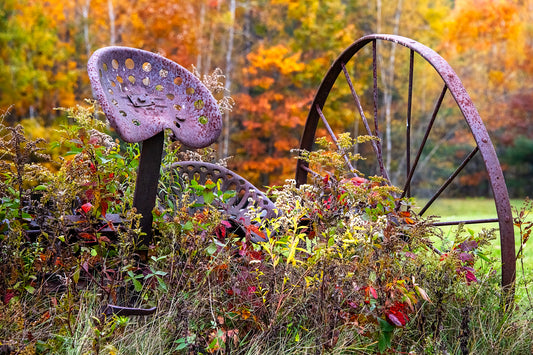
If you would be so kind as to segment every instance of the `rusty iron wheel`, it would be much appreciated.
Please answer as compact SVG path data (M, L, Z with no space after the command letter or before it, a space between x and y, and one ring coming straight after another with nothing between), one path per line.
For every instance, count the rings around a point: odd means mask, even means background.
M449 64L436 52L418 42L401 36L378 34L372 34L361 38L348 47L333 63L321 83L312 103L301 140L300 149L309 151L313 150L317 136L328 135L335 141L334 131L350 131L356 135L363 134L378 136L380 140L356 146L360 153L368 153L367 161L347 162L357 164L355 168L366 175L381 175L390 183L403 188L402 197L417 196L417 188L429 192L425 206L418 213L423 216L431 206L438 203L461 177L461 173L479 167L484 171L496 208L496 215L489 219L437 222L436 225L485 224L489 227L499 225L502 265L502 286L513 295L516 265L513 222L509 198L501 167L491 140L478 112L460 80ZM461 157L450 156L451 164L448 178L432 182L435 186L424 187L432 177L430 166L420 167L452 138L460 138L465 146L470 145ZM297 160L296 181L299 185L307 182L310 171L308 164L303 160ZM383 139L388 116L390 125L396 132L401 131L404 138L388 141ZM390 144L391 148L389 157L384 153L385 144ZM388 168L394 165L401 167L392 175ZM459 132L468 132L459 137L455 137Z

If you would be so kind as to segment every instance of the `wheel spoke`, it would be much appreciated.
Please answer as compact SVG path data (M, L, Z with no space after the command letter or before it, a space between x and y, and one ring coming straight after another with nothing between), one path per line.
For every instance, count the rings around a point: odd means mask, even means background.
M499 222L499 218L492 218L491 219L487 219L467 220L453 221L449 221L437 222L431 224L434 226L446 226L464 224L480 224L491 223L495 223Z
M316 109L329 134L337 148L337 149L341 151L345 161L348 167L352 173L353 173L355 169L353 167L344 149L345 148L340 147L338 143L337 139L322 111L319 106L320 105L316 105Z
M412 166L410 170L402 192L402 198L406 196L406 192L410 187L411 181L426 143L434 122L440 109L442 103L447 90L447 86L445 84L438 99L433 112L429 123L422 141Z
M449 185L462 170L470 161L480 149L477 145L472 151L455 171L446 181L437 192L428 202L420 212L421 213L418 214L423 215L426 211L432 204Z
M368 135L373 137L373 134L370 127L367 119L361 104L360 98L356 92L354 87L350 76L346 68L344 63L342 63L342 69L344 73L347 82L349 86L356 105L364 125ZM376 143L375 141L371 141L373 147L375 152L377 153L377 148Z
M372 62L373 74L373 93L374 115L375 135L378 139L376 143L376 154L381 174L387 181L390 186L390 180L387 172L383 162L382 150L381 141L381 137L379 129L378 118L378 95L377 72L377 41L373 39L372 43L373 63Z
M301 169L302 169L308 172L309 173L310 173L316 178L320 177L320 174L314 171L308 167L303 165L302 164Z

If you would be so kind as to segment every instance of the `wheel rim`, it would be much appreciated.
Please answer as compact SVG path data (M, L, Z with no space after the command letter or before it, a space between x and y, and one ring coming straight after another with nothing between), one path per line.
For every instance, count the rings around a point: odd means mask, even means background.
M378 78L377 69L378 65L377 48L378 42L391 43L407 48L409 52L408 95L407 102L405 152L407 167L403 186L404 195L410 195L412 180L416 174L416 170L445 96L450 94L462 115L475 141L475 147L464 159L457 168L432 196L419 214L424 213L442 194L479 152L481 155L495 203L497 217L489 220L473 220L435 223L439 225L466 223L480 223L499 222L502 265L502 286L511 289L515 279L516 268L513 221L507 189L500 164L490 138L477 110L459 78L449 64L436 52L418 42L401 36L375 34L363 37L352 44L335 60L322 81L312 103L301 140L300 149L311 151L316 137L316 133L320 122L328 126L327 120L322 112L327 100L339 77L343 77L350 89L353 100L367 131L374 135L380 136L378 123L379 119L374 121L375 125L371 128L367 120L358 95L346 66L362 49L369 45L372 47L372 82L373 118L378 117ZM434 107L423 138L412 162L411 126L413 95L414 58L421 59L430 65L442 80L442 89ZM308 165L304 160L298 160L296 172L296 181L298 185L307 183ZM374 145L380 174L389 180L388 173L384 165L381 144Z

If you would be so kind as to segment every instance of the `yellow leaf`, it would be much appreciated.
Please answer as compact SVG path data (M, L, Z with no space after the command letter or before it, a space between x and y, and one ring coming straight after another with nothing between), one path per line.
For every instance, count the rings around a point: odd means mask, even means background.
M415 289L420 296L421 297L428 302L432 303L431 299L430 298L426 292L426 291L419 287L420 286L414 285Z

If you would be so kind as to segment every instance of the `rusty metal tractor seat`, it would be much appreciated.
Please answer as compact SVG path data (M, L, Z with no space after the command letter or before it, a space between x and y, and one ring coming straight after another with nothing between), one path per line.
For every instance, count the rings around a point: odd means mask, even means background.
M204 148L215 142L221 133L222 125L221 113L216 101L208 89L190 72L175 62L154 53L134 48L112 46L102 48L94 52L88 62L88 73L93 91L111 125L123 140L130 143L142 142L140 159L134 197L133 205L142 216L141 229L145 236L136 242L146 246L151 242L152 214L155 204L164 144L164 129L170 129L177 140L187 147L194 148ZM181 162L169 168L184 172L188 177L199 176L205 181L208 175L224 181L224 188L236 188L238 198L229 201L228 211L237 220L245 217L246 201L259 197L258 202L272 215L273 203L243 178L224 168L201 162Z

